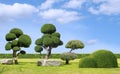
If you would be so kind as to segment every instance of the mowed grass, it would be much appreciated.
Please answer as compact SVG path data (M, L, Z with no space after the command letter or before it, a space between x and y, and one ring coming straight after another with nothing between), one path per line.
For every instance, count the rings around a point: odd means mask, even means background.
M39 66L38 67L36 63L38 59L19 59L19 64L17 65L12 64L14 65L4 65L0 64L0 74L120 74L120 68L85 68L78 68L79 59L77 59L72 61L71 60L69 65L64 65L64 63L63 61L63 65L58 67L53 67L53 66L51 67ZM118 59L118 61L119 67L120 67L120 59ZM59 60L61 59L57 59L55 60Z

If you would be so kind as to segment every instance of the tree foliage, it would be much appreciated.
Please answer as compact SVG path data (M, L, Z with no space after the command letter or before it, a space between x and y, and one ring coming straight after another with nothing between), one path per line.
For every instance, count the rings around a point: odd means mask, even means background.
M52 24L44 24L41 28L41 33L42 31L43 35L40 39L39 37L35 42L35 44L38 46L35 46L35 50L37 53L38 49L46 49L48 53L47 54L46 56L48 59L51 53L51 49L54 48L55 48L63 44L63 43L60 39L60 33L56 32L56 27ZM39 46L41 47L38 47Z
M17 51L19 55L20 53L21 52L25 53L21 50L21 47L26 47L26 48L30 46L31 42L31 38L27 35L22 33L24 32L20 29L18 28L14 28L10 30L9 33L7 33L5 37L6 41L8 41L8 42L5 46L6 51L7 50L11 50L12 48L13 52L13 57L16 58L17 56ZM18 64L17 60L14 60L16 65L17 64ZM19 50L20 52L18 52Z
M70 53L72 50L78 49L80 49L84 48L84 44L79 40L70 40L66 45L66 46L64 47L69 48L71 49Z
M70 52L64 52L66 53L62 53L60 56L61 59L66 61L66 64L69 64L69 61L72 60L76 59L77 58L77 54Z

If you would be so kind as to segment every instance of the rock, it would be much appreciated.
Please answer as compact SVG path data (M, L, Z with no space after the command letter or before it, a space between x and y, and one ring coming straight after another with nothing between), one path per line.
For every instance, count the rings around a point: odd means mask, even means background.
M13 60L11 59L2 59L1 62L1 64L13 64Z
M37 65L40 66L59 66L63 63L61 61L55 60L38 60Z

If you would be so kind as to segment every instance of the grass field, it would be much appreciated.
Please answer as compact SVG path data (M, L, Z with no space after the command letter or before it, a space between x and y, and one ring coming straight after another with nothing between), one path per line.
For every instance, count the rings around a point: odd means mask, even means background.
M49 67L37 66L36 62L37 62L38 59L19 59L19 64L17 65L1 65L0 63L0 74L120 74L120 68L82 68L78 68L78 65L79 59L73 60L75 61L70 61L70 64L69 65L65 65L63 64L62 66L56 67ZM120 59L118 59L119 67L120 67Z

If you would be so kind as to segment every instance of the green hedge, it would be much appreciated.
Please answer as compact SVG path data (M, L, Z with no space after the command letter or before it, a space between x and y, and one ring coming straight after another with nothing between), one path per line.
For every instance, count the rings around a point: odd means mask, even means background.
M29 54L21 55L20 53L19 58L39 58L41 56L38 54ZM12 58L12 54L0 54L0 58ZM91 54L76 54L78 55L77 59L79 59L83 57L89 56ZM51 58L55 58L56 59L60 58L60 54L53 54L52 53ZM120 54L116 54L114 55L118 58L120 58ZM45 56L45 54L42 54L42 56Z
M21 54L20 53L19 58L40 58L41 57L40 54L27 54L23 55ZM12 58L12 54L0 54L0 58ZM55 59L60 59L60 54L52 54L50 58ZM78 59L86 56L89 56L89 54L76 54L79 56L77 57ZM45 56L45 54L42 54L42 56Z

